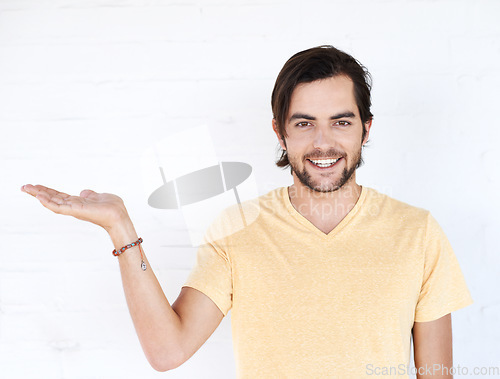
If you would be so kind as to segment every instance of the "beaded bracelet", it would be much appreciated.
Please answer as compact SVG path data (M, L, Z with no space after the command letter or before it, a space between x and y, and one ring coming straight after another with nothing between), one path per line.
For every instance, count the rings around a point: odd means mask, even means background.
M128 249L135 246L139 246L140 251L141 255L141 267L144 272L147 268L147 267L144 261L143 256L142 249L140 245L143 241L143 240L144 239L140 238L138 240L121 248L117 250L113 250L112 254L115 256L118 256Z

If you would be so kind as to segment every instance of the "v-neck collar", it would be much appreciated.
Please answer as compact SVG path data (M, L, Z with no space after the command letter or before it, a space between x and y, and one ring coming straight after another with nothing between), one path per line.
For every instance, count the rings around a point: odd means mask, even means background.
M349 212L335 227L335 228L328 233L325 233L319 229L311 222L296 210L292 204L290 198L289 199L288 187L281 187L281 196L286 208L293 217L301 224L309 230L320 237L324 239L329 239L339 233L352 219L358 212L364 202L366 198L367 192L367 188L361 185L361 192L359 197L355 205Z

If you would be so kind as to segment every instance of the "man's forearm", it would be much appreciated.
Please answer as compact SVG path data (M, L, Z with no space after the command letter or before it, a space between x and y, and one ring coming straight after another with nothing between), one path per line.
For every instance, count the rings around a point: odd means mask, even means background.
M179 347L181 324L178 314L173 310L164 293L142 249L144 261L148 267L144 272L141 268L141 254L138 246L133 246L118 256L119 263L124 290L127 303L136 331L145 354L152 367L160 371L165 371L171 367L175 367L182 358L182 353ZM130 218L126 218L108 231L115 248L118 249L139 239Z

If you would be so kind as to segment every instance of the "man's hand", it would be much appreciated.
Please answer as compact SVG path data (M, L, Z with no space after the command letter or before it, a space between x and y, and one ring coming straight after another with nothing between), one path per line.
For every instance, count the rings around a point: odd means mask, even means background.
M81 220L87 221L103 227L106 231L110 232L112 226L121 221L127 219L128 215L123 200L119 197L115 195L107 193L97 193L88 189L81 191L80 196L74 196L40 185L34 185L28 184L21 187L21 190L37 198L43 206L58 214L69 215Z

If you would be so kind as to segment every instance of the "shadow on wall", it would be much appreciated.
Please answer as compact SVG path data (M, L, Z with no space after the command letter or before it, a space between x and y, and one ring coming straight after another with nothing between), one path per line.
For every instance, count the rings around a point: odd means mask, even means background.
M230 228L225 228L212 238L220 238L244 228L256 218L259 212L253 207L243 207L242 202L256 198L258 194L256 183L251 165L243 162L219 162L216 157L214 145L207 126L199 126L170 136L156 143L144 151L142 157L142 169L144 189L148 197L148 206L159 209L178 209L182 212L190 238L192 247L199 246L202 242L206 231L223 209L237 204L239 209L239 220L234 220ZM186 152L186 141L189 141L189 152Z

